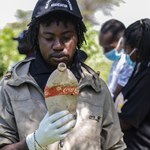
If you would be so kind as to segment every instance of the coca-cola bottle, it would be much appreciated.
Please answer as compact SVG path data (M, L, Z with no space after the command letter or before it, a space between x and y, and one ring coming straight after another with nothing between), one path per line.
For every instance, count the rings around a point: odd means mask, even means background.
M57 69L53 71L48 80L46 86L44 90L44 94L47 107L50 115L57 112L64 110L68 110L70 113L75 114L77 105L79 91L78 86L78 82L76 78L72 72L67 68L65 63L59 63Z

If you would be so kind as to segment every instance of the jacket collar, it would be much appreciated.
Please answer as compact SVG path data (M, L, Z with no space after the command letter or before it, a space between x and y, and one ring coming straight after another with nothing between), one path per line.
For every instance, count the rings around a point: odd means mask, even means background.
M94 71L89 68L88 68L88 71L86 68L82 67L82 69L81 67L83 75L79 83L80 87L79 85L79 89L81 89L85 87L86 86L90 86L97 92L101 92L101 81L97 72L96 74ZM90 69L90 73L89 70L89 69Z
M30 82L34 80L30 74L29 73L29 68L32 60L36 59L34 58L28 58L30 59L26 59L24 60L19 62L14 66L12 68L9 72L11 74L8 78L8 82L6 82L10 85L14 86L18 86L25 82ZM8 76L4 77L7 78L7 77Z
M29 58L31 59L24 60L18 63L12 68L11 72L14 72L11 75L10 79L8 80L8 84L14 86L18 86L26 82L32 83L35 84L35 80L33 78L29 73L29 69L31 64L32 63L30 62L36 58ZM91 86L96 92L100 92L101 90L101 82L99 77L97 73L96 73L92 70L90 70L90 71L86 69L86 68L82 66L81 68L82 70L82 76L80 81L79 82L79 89L81 89L87 86Z

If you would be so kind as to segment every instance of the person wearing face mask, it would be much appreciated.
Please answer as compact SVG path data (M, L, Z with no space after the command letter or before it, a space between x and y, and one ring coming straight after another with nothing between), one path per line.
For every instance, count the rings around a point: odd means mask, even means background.
M105 53L104 54L106 58L112 61L118 61L121 57L121 56L123 53L124 52L121 46L121 41L122 43L123 38L121 37L118 42L115 48L110 50L111 51L109 51Z
M144 19L138 20L128 26L124 33L123 38L124 36L124 42L125 52L127 55L128 59L130 63L135 64L135 67L131 76L131 77L126 85L123 89L120 95L122 95L123 99L124 99L124 103L118 114L119 114L120 122L122 130L124 133L124 139L127 145L127 150L149 150L150 148L149 140L150 138L150 96L149 92L150 86L150 41L149 43L150 35L150 19L146 18Z
M132 57L132 56L137 49L135 48L128 54L122 54L122 58L124 63L123 65L124 65L123 69L121 71L122 76L120 76L119 80L118 78L118 83L121 82L127 81L123 78L126 77L128 75L130 77L133 70L130 72L131 70L128 69L130 69L129 67L130 65L132 70L133 68L134 70L135 64L135 62L131 60L133 59L129 58ZM121 93L120 95L121 91L120 89L120 91L117 95L116 93L115 102L115 107L118 113L121 112L121 109L123 105L126 101L123 97ZM118 88L123 89L123 87L120 88L119 84L118 87ZM129 78L128 79L129 81Z
M108 83L108 87L114 100L114 102L117 96L128 81L131 75L133 70L133 66L129 63L128 64L127 58L125 53L124 55L123 42L123 38L122 36L125 29L125 25L121 22L119 20L113 19L109 19L111 20L106 21L102 26L99 33L99 43L102 47L103 48L105 57L109 59L112 63L111 69L109 74Z

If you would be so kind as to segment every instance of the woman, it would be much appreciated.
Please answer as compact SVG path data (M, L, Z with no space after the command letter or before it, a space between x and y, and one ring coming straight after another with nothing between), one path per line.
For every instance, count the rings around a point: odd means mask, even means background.
M127 58L130 62L135 63L135 67L132 75L130 79L125 87L122 92L124 100L124 104L119 115L120 119L121 127L124 133L124 138L125 142L127 145L127 150L149 150L150 148L149 140L150 138L150 96L149 92L150 86L150 41L149 43L150 35L150 19L145 19L139 20L135 22L128 27L127 28L124 33L124 41L125 51L127 54Z

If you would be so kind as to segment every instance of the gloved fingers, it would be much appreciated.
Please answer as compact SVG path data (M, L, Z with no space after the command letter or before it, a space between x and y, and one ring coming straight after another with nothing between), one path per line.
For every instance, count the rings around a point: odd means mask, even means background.
M61 111L54 114L50 116L49 121L52 123L67 115L68 113L69 115L69 111L67 110L63 110L65 111Z
M49 114L48 111L40 123L40 126L46 123L49 118Z
M53 143L57 141L63 140L69 133L70 132L66 132L66 133L55 136L57 135L55 135L53 139L51 139L51 143Z
M72 120L74 120L74 116L71 114L67 114L67 115L54 122L53 125L57 128L59 128L63 126Z
M73 127L74 129L75 123L76 125L76 120L72 120L57 130L58 133L63 134L67 134L67 132L69 132Z
M42 120L44 120L48 118L49 116L49 114L48 111Z
M69 133L70 132L65 132L67 133L64 133L59 136L59 140L63 140Z

